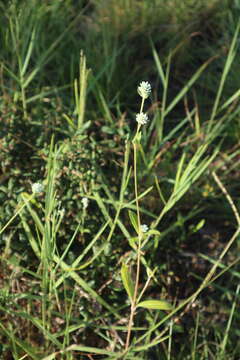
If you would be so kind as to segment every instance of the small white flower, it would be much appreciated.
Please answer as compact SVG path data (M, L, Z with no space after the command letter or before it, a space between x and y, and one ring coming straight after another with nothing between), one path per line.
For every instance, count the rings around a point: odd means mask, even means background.
M146 224L142 224L141 226L141 230L144 234L145 233L149 230L149 228Z
M59 209L58 212L59 216L62 217L64 216L66 211L65 208L61 208L63 209Z
M44 187L41 183L37 182L37 183L32 184L32 192L35 194L40 193L44 191Z
M136 120L139 124L143 125L147 123L149 119L148 118L147 114L146 114L142 112L140 114L139 112L136 116Z
M89 199L85 197L84 198L83 197L81 201L83 205L83 209L85 209L86 210L89 204Z
M143 99L147 99L149 96L151 92L151 86L149 82L143 81L142 81L138 87L138 93Z

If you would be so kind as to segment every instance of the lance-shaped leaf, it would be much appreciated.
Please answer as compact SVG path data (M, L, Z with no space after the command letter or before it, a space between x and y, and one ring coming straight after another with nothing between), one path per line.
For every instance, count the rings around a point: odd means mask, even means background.
M128 238L128 241L131 247L135 250L137 250L136 242L138 241L138 237L130 237L132 238Z
M147 233L147 235L161 235L161 234L158 230L152 229L150 229Z
M136 213L133 213L135 212L129 210L128 212L131 223L132 224L134 228L137 233L139 232L138 225L138 221Z
M141 307L149 309L166 310L171 310L173 309L172 305L165 301L161 300L150 299L140 302L137 306L137 307Z
M125 289L130 299L132 300L134 295L134 285L130 275L130 272L127 265L124 263L122 264L121 273L122 281Z

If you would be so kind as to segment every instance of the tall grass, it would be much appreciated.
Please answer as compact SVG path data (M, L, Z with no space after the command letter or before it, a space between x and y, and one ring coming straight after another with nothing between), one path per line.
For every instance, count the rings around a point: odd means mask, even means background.
M0 34L3 47L1 56L2 168L0 192L3 204L1 212L1 287L0 296L2 357L17 359L155 359L236 359L240 352L236 339L239 334L235 324L240 315L237 306L239 290L238 258L234 251L239 245L239 220L236 179L239 153L238 142L229 129L238 127L239 110L237 104L240 89L229 84L238 54L239 25L235 23L233 11L224 3L221 8L214 0L205 6L203 1L192 13L193 2L181 3L168 1L165 8L159 0L148 6L148 2L126 1L64 3L44 1L40 3L15 1L1 4L3 26ZM202 89L203 80L208 85L209 70L223 59L221 51L214 55L205 48L206 57L199 65L192 62L184 74L177 75L184 67L176 60L180 50L191 55L191 47L187 45L186 31L195 30L193 18L197 19L199 13L211 14L212 9L218 10L211 20L222 19L217 25L224 28L225 16L232 14L229 36L231 43L224 53L224 66L213 74L219 80L216 88ZM152 96L143 98L139 112L137 86L143 80L152 84ZM159 20L164 27L167 19L172 21L164 34L156 34ZM150 119L146 124L136 123L136 112ZM209 322L208 316L216 321L213 327ZM163 56L159 50L160 43L163 47Z

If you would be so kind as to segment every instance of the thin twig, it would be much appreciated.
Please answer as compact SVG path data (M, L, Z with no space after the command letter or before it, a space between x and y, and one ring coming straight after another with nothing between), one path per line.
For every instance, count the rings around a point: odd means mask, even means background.
M227 191L227 190L215 172L213 170L212 174L215 181L219 187L222 191L230 205L235 216L238 226L240 226L240 218L239 213L230 195Z

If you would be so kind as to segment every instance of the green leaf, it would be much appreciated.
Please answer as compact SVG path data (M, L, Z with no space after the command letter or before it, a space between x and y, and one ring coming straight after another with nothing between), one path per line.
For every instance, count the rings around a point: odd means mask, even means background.
M132 211L129 210L128 212L131 223L132 224L134 228L137 233L139 232L138 225L138 223L137 214Z
M114 134L115 130L112 128L108 126L102 126L101 129L101 131L107 134Z
M128 238L128 241L131 247L135 250L137 250L136 242L138 241L138 237L130 237L132 238Z
M205 219L202 219L196 226L194 230L195 230L195 232L199 231L204 225L205 223Z
M150 229L147 233L147 235L161 235L161 234L158 230L152 229Z
M135 136L132 141L133 144L135 144L139 145L141 141L141 131L139 131Z
M130 276L130 272L127 265L124 262L122 265L121 272L121 276L124 287L130 299L132 300L134 295L134 285Z
M137 307L141 307L149 309L167 310L171 310L173 309L172 305L165 301L161 300L158 300L151 299L140 302L137 306Z
M74 344L61 351L62 354L74 351L86 352L87 353L105 355L112 356L116 356L116 358L118 358L117 356L118 354L114 352L111 352L106 350L93 347L89 347L80 345L76 345ZM45 357L41 360L51 360L56 359L56 357L59 353L57 352L55 352ZM86 356L87 358L87 355Z

